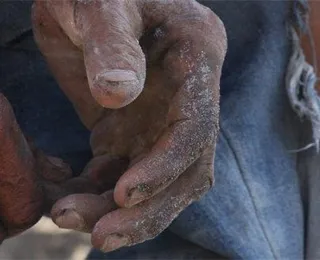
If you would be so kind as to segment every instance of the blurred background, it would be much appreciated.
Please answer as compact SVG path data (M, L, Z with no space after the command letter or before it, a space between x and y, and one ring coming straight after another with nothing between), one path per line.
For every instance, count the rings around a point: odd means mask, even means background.
M39 259L44 260L59 259L84 260L91 248L90 243L90 235L66 230L59 229L49 218L43 218L33 228L18 236L5 241L0 247L0 259L12 260L23 259Z

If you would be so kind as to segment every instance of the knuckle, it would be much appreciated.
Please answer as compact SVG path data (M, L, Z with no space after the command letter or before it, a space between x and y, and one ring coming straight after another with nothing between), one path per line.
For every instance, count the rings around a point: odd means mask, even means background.
M198 35L203 37L205 38L202 40L209 39L211 43L215 45L216 55L218 59L222 61L223 60L226 53L227 47L227 35L225 27L223 22L210 8L203 6L199 3L198 13L199 17L201 17L199 26L203 27L200 31L202 35Z

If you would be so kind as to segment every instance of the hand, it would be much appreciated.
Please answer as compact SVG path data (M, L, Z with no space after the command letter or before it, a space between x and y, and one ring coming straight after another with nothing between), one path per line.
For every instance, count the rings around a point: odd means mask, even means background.
M55 201L68 193L59 188L59 184L71 177L71 169L58 158L48 157L27 142L18 125L11 107L6 98L0 93L0 171L0 242L7 238L18 234L27 229L37 222L46 209L50 208Z
M110 251L121 247L143 242L154 237L164 230L185 207L202 196L213 184L213 163L215 144L218 131L219 105L219 84L222 65L226 50L226 38L223 24L213 12L194 1L189 0L165 1L136 0L124 1L115 0L73 1L38 0L35 4L33 12L34 31L37 42L60 86L73 104L83 123L92 131L91 142L94 157L82 175L99 185L108 186L102 178L108 179L110 188L115 184L114 191L110 190L100 196L87 194L75 194L60 200L52 210L53 220L61 227L92 232L92 245L104 251Z

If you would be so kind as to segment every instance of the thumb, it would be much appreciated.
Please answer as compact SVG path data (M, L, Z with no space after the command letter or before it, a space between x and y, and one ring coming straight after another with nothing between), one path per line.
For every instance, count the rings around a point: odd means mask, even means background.
M98 103L104 107L114 109L122 107L127 105L137 98L143 89L146 75L146 63L144 54L139 44L139 39L143 30L142 20L137 6L136 1L120 1L116 0L100 1L78 1L73 5L70 0L64 1L47 0L47 5L45 5L48 11L60 26L73 44L82 49L84 56L84 61L90 90L92 95ZM36 6L44 5L42 1L36 1ZM46 19L42 15L41 19Z
M127 105L137 98L143 89L146 75L146 68L144 55L138 41L142 28L141 19L133 1L95 1L93 2L84 2L78 4L76 21L78 28L83 34L83 41L84 57L90 89L92 94L99 104L108 108L119 108Z

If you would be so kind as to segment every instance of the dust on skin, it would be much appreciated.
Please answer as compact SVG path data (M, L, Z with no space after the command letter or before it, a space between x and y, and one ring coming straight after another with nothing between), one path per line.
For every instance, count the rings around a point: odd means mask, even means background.
M90 178L92 172L96 172L95 181L99 181L97 172L103 169L101 160L94 160L108 155L115 160L122 158L128 161L129 168L123 173L105 172L105 177L120 177L115 187L114 200L121 207L102 217L95 225L92 232L93 245L106 251L111 250L114 245L110 236L114 234L114 239L124 239L132 245L153 237L170 224L180 211L210 188L213 182L213 160L215 143L219 127L219 88L221 69L226 51L226 36L222 22L213 12L194 1L138 1L78 1L76 12L70 12L69 19L75 19L76 28L64 17L58 17L71 10L69 5L61 14L57 10L62 7L60 3L55 6L55 1L50 1L50 7L55 10L52 16L42 1L38 1L34 14L35 33L39 46L60 86L72 102L81 119L91 132L91 145L94 156L93 160L86 169L86 176ZM60 209L74 209L79 206L73 199L73 207L58 201L59 207L55 207L54 219L59 220L59 213L69 212ZM56 48L59 43L60 50L74 55L56 56L52 53L53 41ZM134 72L139 82L132 83L128 79L129 72ZM123 87L131 91L121 93L121 87L116 86L124 82L129 84ZM184 26L187 21L191 26Z

